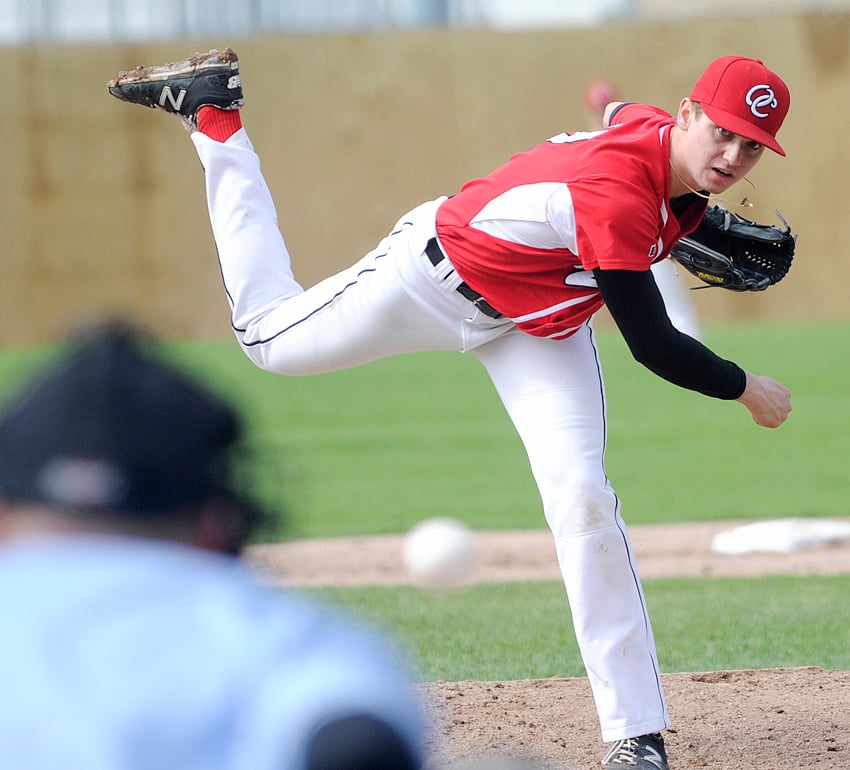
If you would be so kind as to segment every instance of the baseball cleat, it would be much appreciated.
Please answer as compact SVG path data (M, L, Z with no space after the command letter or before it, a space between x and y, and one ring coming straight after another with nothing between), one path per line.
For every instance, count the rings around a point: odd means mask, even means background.
M180 117L188 129L197 130L197 111L204 106L212 106L226 110L236 110L244 105L238 55L231 49L226 47L223 51L213 50L206 53L198 53L185 61L154 67L140 66L131 71L118 73L107 85L109 92L118 99L135 104L164 110Z
M655 733L638 737L623 739L615 743L612 748L602 761L602 765L605 770L616 770L620 768L631 768L631 770L669 770L669 766L663 739L660 733Z

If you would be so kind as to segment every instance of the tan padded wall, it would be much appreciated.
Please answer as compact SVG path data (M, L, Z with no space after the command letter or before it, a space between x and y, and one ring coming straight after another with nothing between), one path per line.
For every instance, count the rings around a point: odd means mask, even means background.
M728 198L750 197L757 205L750 215L771 221L776 206L800 233L797 261L785 282L758 296L711 290L693 293L705 322L736 319L781 320L848 318L847 287L850 283L850 208L845 187L850 175L850 14L825 15L608 26L604 28L508 32L436 30L359 35L272 37L239 41L203 40L142 46L46 47L0 50L0 63L10 86L0 133L5 181L2 200L4 247L0 335L7 346L57 339L70 327L107 314L128 315L173 338L218 337L229 334L229 318L206 214L202 173L191 142L176 119L119 102L107 94L104 83L118 69L179 59L194 51L231 43L240 55L247 102L243 119L261 156L300 282L310 284L367 252L406 210L426 199L453 192L467 179L487 172L515 153L564 129L585 128L580 101L585 84L599 76L616 80L625 99L655 103L673 111L708 61L731 52L762 58L788 81L792 95L792 109L780 136L789 158L767 153L751 177L757 189L735 189Z

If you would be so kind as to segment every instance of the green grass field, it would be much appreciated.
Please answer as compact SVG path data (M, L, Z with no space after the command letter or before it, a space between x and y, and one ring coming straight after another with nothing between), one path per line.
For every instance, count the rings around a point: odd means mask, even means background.
M264 536L306 537L398 532L433 514L457 516L478 529L542 528L543 518L524 452L482 368L472 356L417 353L347 371L301 379L285 378L258 371L231 340L168 346L175 359L239 402L252 432L258 464L258 490L273 510L286 511L286 526ZM707 330L707 343L717 351L756 372L772 375L792 388L794 410L788 422L775 432L755 426L743 406L710 399L667 385L633 362L615 332L600 333L609 400L608 472L624 504L624 517L631 523L804 516L847 516L850 475L847 461L850 426L850 323L832 324L724 326ZM846 608L850 577L725 580L655 580L645 582L662 663L666 671L805 665L850 669L850 613ZM501 679L582 674L562 585L554 583L477 586L451 596L429 597L410 589L342 589L321 593L334 603L348 606L398 635L427 679ZM51 351L7 351L0 355L0 381L9 386Z
M210 379L220 391L235 398L248 419L255 441L260 487L274 508L288 511L287 537L344 535L403 531L420 519L435 514L458 516L475 528L544 527L539 501L522 447L482 367L469 355L432 353L404 356L341 372L305 378L286 378L257 370L231 340L170 346L178 362ZM777 431L755 427L743 405L713 400L666 384L632 361L616 332L600 333L608 393L610 423L608 472L622 500L627 523L803 516L848 515L848 442L850 414L846 401L850 388L850 324L810 324L790 327L755 325L709 329L707 342L717 351L759 373L769 373L792 388L794 410L788 422ZM0 353L0 383L10 384L50 352L41 350Z
M663 672L810 666L850 671L850 616L845 607L850 587L850 575L830 577L770 577L755 579L656 579L643 582ZM585 676L572 629L564 589L559 581L476 585L453 594L427 595L413 588L324 589L310 592L324 600L360 615L397 636L417 666L421 681L495 680Z
M419 354L378 362L353 370L300 379L285 378L256 370L231 342L179 348L180 358L208 373L245 407L255 428L265 490L273 501L283 487L290 518L289 537L402 531L424 517L436 514L458 516L475 528L544 527L537 495L522 447L484 371L473 357L456 354ZM850 384L850 325L726 327L708 331L708 342L720 352L759 373L769 373L792 388L794 413L778 431L756 427L743 406L707 398L666 384L633 362L615 332L600 334L609 397L610 429L607 469L623 502L627 522L639 523L810 515L848 515L847 437L850 433L850 410L845 406Z

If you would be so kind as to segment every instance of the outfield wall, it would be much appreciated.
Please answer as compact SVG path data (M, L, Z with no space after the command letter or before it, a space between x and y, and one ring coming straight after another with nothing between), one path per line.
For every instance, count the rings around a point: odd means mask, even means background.
M107 314L130 315L165 335L183 338L227 336L229 320L205 210L202 174L190 140L177 120L120 103L106 94L105 83L115 70L182 58L185 54L230 43L240 52L247 102L243 119L259 151L300 280L307 285L363 255L410 206L454 190L467 179L485 173L512 154L564 129L582 128L581 95L587 82L603 76L617 81L624 99L656 103L673 111L709 59L732 52L760 57L785 77L792 91L792 109L781 136L788 158L767 154L751 176L756 186L729 193L755 201L752 216L770 221L777 206L800 233L797 262L787 280L763 294L745 296L713 289L694 293L704 321L830 319L850 316L845 294L850 281L850 232L846 182L850 177L850 14L840 14L606 26L602 28L516 32L444 31L194 41L140 46L54 47L0 50L0 63L6 76L6 110L0 129L5 181L2 210L6 240L0 310L0 339L5 346L55 340L70 326Z

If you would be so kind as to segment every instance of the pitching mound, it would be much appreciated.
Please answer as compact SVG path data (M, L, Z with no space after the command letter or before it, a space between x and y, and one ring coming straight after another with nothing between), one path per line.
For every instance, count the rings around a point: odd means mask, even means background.
M663 676L674 729L664 733L672 770L707 768L714 770L848 770L850 761L850 673L810 668L673 674ZM434 705L437 722L432 749L432 767L436 770L478 761L482 768L496 765L487 761L487 757L524 757L535 762L530 767L566 770L588 770L598 767L604 753L589 685L585 679L547 679L503 682L439 682L422 686L427 698Z

